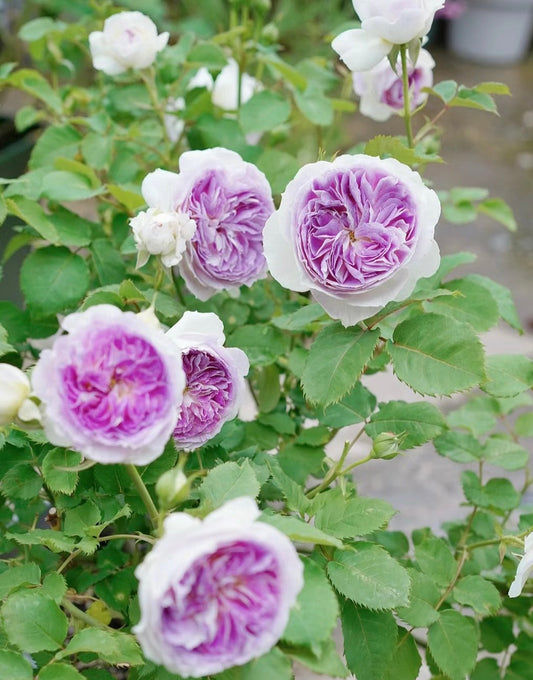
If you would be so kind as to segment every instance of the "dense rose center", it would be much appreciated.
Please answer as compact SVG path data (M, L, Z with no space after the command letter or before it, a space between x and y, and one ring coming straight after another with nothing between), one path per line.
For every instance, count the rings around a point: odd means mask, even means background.
M167 590L162 600L161 619L161 629L163 640L174 649L181 648L202 656L234 656L240 654L254 638L269 630L278 613L280 594L279 567L275 556L264 547L249 541L235 541L193 562L179 581Z
M370 288L388 278L410 258L417 239L417 220L415 203L407 187L397 178L372 169L353 168L346 170L333 170L323 177L316 178L302 201L296 214L297 224L297 250L302 264L311 278L327 290L347 292Z
M184 394L177 425L174 432L174 436L178 444L180 440L189 440L213 429L218 424L233 396L234 389L230 373L226 365L215 356L208 352L192 349L183 355L183 366L186 377L187 384Z
M272 211L270 200L257 192L246 188L239 188L238 182L229 185L222 172L210 171L195 184L182 208L196 223L197 229L190 243L192 250L195 266L199 266L212 278L220 277L223 282L234 282L240 285L250 276L256 278L258 271L264 268L265 264L262 249L262 232L266 221Z
M164 363L153 345L144 338L129 333L119 327L110 327L93 334L86 338L87 350L73 354L62 369L63 401L66 411L77 426L90 433L96 439L102 441L112 441L120 439L123 434L132 435L150 426L167 407L169 397L168 380Z

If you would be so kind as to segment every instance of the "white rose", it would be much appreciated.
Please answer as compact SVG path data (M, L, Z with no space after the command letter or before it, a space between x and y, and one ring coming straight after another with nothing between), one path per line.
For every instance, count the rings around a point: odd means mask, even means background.
M235 111L238 107L238 96L239 68L237 63L234 59L230 59L215 80L212 92L212 102L218 107L227 111ZM257 92L262 89L261 83L247 73L241 74L241 105L245 103Z
M403 113L404 104L402 78L391 67L389 62L386 58L369 71L354 73L353 78L354 91L360 98L359 110L364 115L374 120L381 122L388 120L392 115ZM433 85L433 75L432 70L436 64L427 50L421 50L415 67L409 64L409 85L411 110L417 109L427 98L427 94L422 89Z
M512 583L509 590L508 597L513 598L518 597L521 593L526 581L531 575L533 572L533 531L525 538L524 545L524 554L518 566L515 578Z
M134 239L138 249L137 267L143 266L147 261L150 255L160 256L162 264L166 267L172 267L180 262L187 243L194 234L196 227L195 222L184 213L172 211L165 212L156 207L150 207L147 211L143 211L129 222L133 232Z
M431 27L436 11L444 6L444 0L352 0L354 8L361 21L361 28L344 31L332 41L332 47L351 71L357 72L371 69L387 56L394 46L408 43L412 40L424 37Z
M110 16L104 23L103 31L96 31L89 34L89 42L94 68L100 70L109 75L118 75L130 68L141 69L150 66L154 61L157 53L165 47L168 41L169 33L165 32L158 35L156 26L150 18L138 11L126 11Z
M30 382L25 373L16 367L5 363L0 363L0 426L5 426L9 425L17 418L25 421L38 419L39 413L37 406L29 399L30 391Z
M183 97L177 97L179 98L167 100L166 111L164 117L165 130L168 138L172 143L176 143L181 136L185 127L185 122L179 115L185 108L185 101Z

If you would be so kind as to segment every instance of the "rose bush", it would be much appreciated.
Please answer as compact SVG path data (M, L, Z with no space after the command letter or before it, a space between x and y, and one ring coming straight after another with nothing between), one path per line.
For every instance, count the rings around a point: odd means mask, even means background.
M497 112L495 96L509 93L505 86L491 81L465 87L451 80L431 84L429 59L419 48L440 2L427 0L354 1L363 28L338 38L354 71L386 56L398 73L381 65L356 79L362 110L376 117L402 112L404 134L351 139L354 75L337 60L325 39L354 16L333 4L254 0L144 3L151 18L132 12L114 14L110 3L53 3L54 16L34 16L50 3L29 3L31 17L17 33L25 48L23 66L8 59L0 66L0 88L24 93L14 124L31 144L27 172L0 182L0 221L8 238L1 265L16 253L22 260L18 297L0 302L0 678L23 680L161 680L188 676L235 680L300 678L301 666L322 677L367 680L412 680L423 675L454 680L527 680L531 662L531 516L528 438L533 435L533 361L524 355L487 355L483 336L500 321L522 333L520 316L506 287L482 275L456 272L474 258L466 252L440 257L434 235L439 219L460 223L464 232L478 213L516 229L512 210L482 187L429 188L425 168L440 159L444 114L457 107ZM358 468L394 477L406 454L423 445L426 462L437 452L446 465L470 465L461 474L461 502L438 529L430 513L414 531L385 499L365 496ZM383 391L371 377L378 372L387 382ZM153 22L173 32L159 34ZM400 380L402 399L393 398Z

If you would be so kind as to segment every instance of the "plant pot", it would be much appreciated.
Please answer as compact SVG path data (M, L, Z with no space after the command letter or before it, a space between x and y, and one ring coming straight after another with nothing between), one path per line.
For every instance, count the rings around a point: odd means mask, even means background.
M533 27L533 0L468 0L465 12L450 23L448 35L448 45L452 52L462 58L482 64L505 65L515 63L525 57L530 45Z

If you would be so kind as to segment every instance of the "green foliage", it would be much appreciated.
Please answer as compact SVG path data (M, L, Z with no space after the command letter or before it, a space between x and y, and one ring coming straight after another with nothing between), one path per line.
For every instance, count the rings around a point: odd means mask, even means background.
M240 347L249 358L249 405L213 439L192 452L177 452L171 439L160 458L140 468L136 485L123 465L95 465L78 452L49 441L43 428L20 420L0 426L0 643L0 679L30 680L180 680L179 676L145 658L131 631L141 617L136 572L162 529L168 506L155 504L160 477L187 478L170 511L189 513L200 521L233 498L255 498L262 521L285 535L297 546L304 569L304 582L280 640L262 657L211 676L219 680L291 680L293 661L324 677L356 677L360 680L417 680L423 661L437 680L529 680L531 674L530 583L519 598L505 598L533 520L529 503L529 441L533 433L533 362L528 357L507 353L485 357L481 336L503 320L516 332L524 332L510 290L485 276L455 272L475 259L469 252L443 256L437 272L418 282L408 298L384 302L366 322L344 328L304 291L286 291L269 276L231 296L225 290L201 302L188 291L178 268L163 268L155 255L138 270L130 219L152 202L142 190L144 177L158 168L175 171L182 153L219 146L235 150L265 174L276 200L306 163L331 159L346 150L394 160L424 173L427 163L441 163L441 119L451 107L497 113L496 98L510 93L505 85L488 81L469 88L448 79L427 90L437 113L413 112L412 138L381 133L369 140L345 138L354 125L351 75L330 51L330 38L357 25L350 3L243 0L182 0L179 10L164 1L126 0L123 7L144 12L172 36L151 67L112 75L96 73L89 60L88 35L120 7L111 2L39 0L5 43L19 39L20 65L8 59L0 68L0 88L24 94L13 124L32 147L26 170L19 177L0 179L0 224L11 231L1 261L21 256L20 283L23 306L0 300L0 357L30 374L42 350L52 345L65 315L104 303L135 313L151 308L161 323L170 328L188 310L216 313L223 322L227 347ZM440 529L415 529L410 537L389 501L367 497L357 467L369 463L375 475L391 475L386 459L424 445L423 456L443 455L443 465L470 465L462 474L463 504ZM444 219L457 226L488 217L512 232L518 227L511 207L482 187L457 187L438 192ZM189 86L201 67L215 78L231 57L260 84L231 112L214 105L209 88ZM423 396L460 396L460 402L406 401L373 388L376 372L392 383L399 380ZM169 134L168 107L180 97L171 117L183 130L176 139ZM332 636L341 621L345 656L340 656ZM413 60L421 44L417 38L407 46Z

